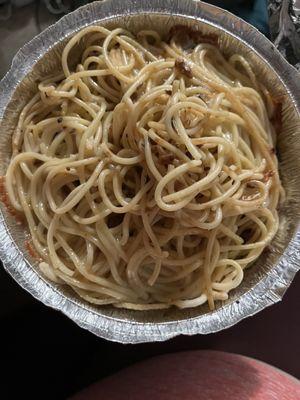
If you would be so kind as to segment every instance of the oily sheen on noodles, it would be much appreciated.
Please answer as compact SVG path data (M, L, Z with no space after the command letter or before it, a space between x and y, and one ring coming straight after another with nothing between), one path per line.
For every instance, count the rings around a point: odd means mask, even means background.
M13 139L13 154L6 176L6 188L12 207L25 215L41 271L52 281L69 285L87 302L143 310L176 306L180 308L199 306L207 301L212 309L216 300L226 300L230 291L242 282L244 269L255 261L273 238L278 228L277 204L282 191L274 152L275 132L270 120L274 116L275 106L270 96L245 58L236 53L226 60L217 47L217 38L179 27L174 27L165 41L155 31L141 31L135 36L123 29L108 30L97 25L82 30L69 41L62 53L62 74L45 78L38 86L38 92L23 109ZM79 62L75 65L70 61L75 54Z

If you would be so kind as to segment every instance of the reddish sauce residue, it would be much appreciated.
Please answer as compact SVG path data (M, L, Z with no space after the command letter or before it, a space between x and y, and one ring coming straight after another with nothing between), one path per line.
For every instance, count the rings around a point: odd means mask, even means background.
M273 115L272 116L271 121L275 129L276 134L278 134L281 132L282 128L282 109L283 105L282 101L282 97L278 96L280 97L273 97L272 99L274 107Z
M17 223L22 224L24 221L23 216L11 206L7 193L5 186L5 178L4 176L0 176L0 200L5 206L9 214L13 216L16 219Z
M0 200L5 206L9 214L13 216L17 222L17 223L22 224L24 223L24 219L23 215L22 215L11 206L5 186L5 178L4 176L0 176ZM31 257L41 261L42 260L38 254L34 249L32 245L30 240L26 240L24 244L26 249Z
M169 41L173 36L177 36L180 40L184 40L185 35L186 36L197 44L202 43L213 44L211 45L217 46L218 44L218 36L214 34L204 34L200 31L191 28L183 25L175 25L170 29L169 34Z
M30 240L26 240L25 243L25 247L29 255L33 258L39 260L41 260L40 256L38 254L33 247Z
M272 252L272 250L270 246L266 246L263 251L264 253L268 255L268 254Z
M273 147L271 148L270 149L270 154L273 155L274 155L276 151L274 147Z

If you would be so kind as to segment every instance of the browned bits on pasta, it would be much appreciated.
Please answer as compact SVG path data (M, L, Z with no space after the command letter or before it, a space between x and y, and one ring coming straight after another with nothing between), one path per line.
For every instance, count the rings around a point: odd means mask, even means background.
M160 161L164 164L170 164L173 160L174 162L175 156L175 155L171 153L167 153L169 154L165 154L161 156L160 157Z
M180 58L177 58L175 62L175 67L177 71L181 74L186 76L187 77L191 79L193 76L191 67L188 64L184 59Z
M276 174L275 173L273 170L268 170L270 171L266 171L264 174L264 176L263 181L266 182L272 177Z

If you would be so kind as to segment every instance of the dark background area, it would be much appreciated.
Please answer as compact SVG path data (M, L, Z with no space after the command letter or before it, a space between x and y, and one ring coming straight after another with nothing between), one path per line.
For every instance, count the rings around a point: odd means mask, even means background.
M1 316L1 329L2 337L1 362L2 366L1 381L2 392L1 399L36 399L51 400L64 399L89 384L138 361L161 354L198 349L212 349L236 353L259 359L300 378L300 348L299 343L300 323L299 302L300 275L298 274L281 302L238 324L222 332L205 336L180 336L166 342L134 345L124 345L103 340L82 329L62 314L46 307L19 288L15 282L1 270L0 277L2 287L5 283L6 290L1 294L1 304L14 305L14 299L22 299L24 305Z
M271 307L225 331L207 336L181 336L166 342L135 345L123 345L103 340L80 328L62 314L46 307L34 299L24 291L0 267L0 317L2 345L0 358L2 366L0 385L0 399L64 399L89 384L138 361L161 354L197 349L211 349L237 353L256 358L271 364L300 379L300 347L298 341L300 334L300 315L299 311L300 301L300 275L297 276L281 302ZM7 54L6 47L12 54L36 32L36 10L40 13L39 23L43 28L59 16L48 15L46 6L40 3L33 3L21 9L14 9L11 18L0 25L0 54ZM211 2L218 5L222 5L251 22L267 35L268 33L266 2L262 0L255 1L235 0L216 0ZM0 57L2 70L7 69L9 64L3 66L3 60L10 63L10 57Z

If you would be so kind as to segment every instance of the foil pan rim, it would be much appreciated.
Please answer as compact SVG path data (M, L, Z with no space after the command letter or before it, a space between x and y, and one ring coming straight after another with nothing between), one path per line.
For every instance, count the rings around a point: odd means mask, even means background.
M164 341L180 334L209 334L229 327L246 318L279 301L300 268L300 246L300 233L299 228L289 243L277 265L253 287L239 298L239 303L231 302L211 313L183 320L154 323L124 320L100 314L86 307L80 306L73 300L58 292L55 287L38 275L26 260L11 236L2 212L0 212L0 255L5 269L21 286L44 304L62 312L80 326L101 337L121 343L137 343L155 341ZM268 39L263 36L258 30L232 14L217 7L195 0L165 0L163 6L160 0L128 0L126 3L127 11L131 16L140 13L172 15L195 19L221 29L243 42L260 57L269 62L276 61L272 68L279 77L281 68L288 72L282 81L300 115L300 81L292 77L298 74L295 68L288 64ZM0 119L2 119L7 106L17 86L40 58L55 45L63 39L85 26L124 15L124 7L123 0L107 0L86 5L67 15L41 33L20 49L13 60L11 68L0 83ZM253 46L249 38L238 35L236 31L237 26L257 37L262 44L259 48ZM72 25L72 17L82 14L81 22L75 29ZM24 59L23 54L32 48L31 57ZM211 11L216 15L213 19Z

